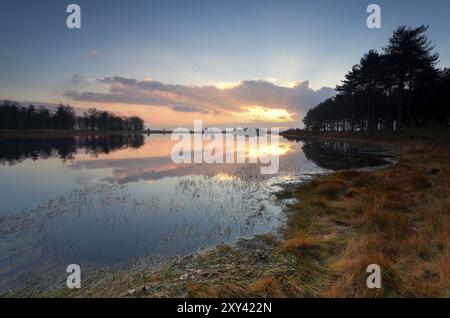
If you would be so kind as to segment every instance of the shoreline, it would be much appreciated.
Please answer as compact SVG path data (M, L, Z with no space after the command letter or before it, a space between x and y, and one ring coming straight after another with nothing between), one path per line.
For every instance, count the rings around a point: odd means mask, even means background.
M30 138L33 139L58 138L72 137L81 136L87 136L110 135L126 135L141 134L145 134L145 132L139 131L107 131L85 130L0 130L0 139Z
M401 144L418 142L421 143L430 143L442 146L446 146L450 147L450 129L444 128L437 128L435 129L413 129L395 132L390 131L372 132L310 132L304 131L294 132L281 132L280 135L287 138L312 139L332 140L341 141L345 141L363 143Z
M440 145L446 144L450 146L450 129L442 128L427 130L415 129L396 132L389 131L379 132L322 132L292 131L279 132L281 137L289 138L310 139L335 140L363 143L375 143L400 144L417 140L421 142L429 142ZM19 138L51 138L98 135L124 135L139 134L143 135L160 134L170 134L172 130L152 130L132 131L126 130L122 131L96 130L65 130L43 129L32 129L30 130L0 130L0 139Z
M277 195L279 199L294 199L293 203L283 211L287 218L287 224L280 239L270 234L257 235L250 239L239 239L235 246L221 244L209 251L177 258L158 269L141 268L119 271L100 270L84 279L82 290L69 290L63 286L59 289L47 291L38 290L20 291L13 296L52 297L409 297L444 297L450 295L450 239L446 230L450 224L450 198L448 198L450 179L450 153L447 144L431 145L425 140L418 141L404 140L375 140L389 144L399 144L403 146L394 164L375 171L340 171L321 176L295 186L286 185ZM378 291L365 288L366 266L372 263L380 264L383 272L383 288ZM373 142L359 138L361 142Z
M0 139L30 138L33 139L58 138L85 136L113 135L139 135L166 134L170 134L172 131L164 130L159 130L127 131L129 130L121 131L110 131L106 130L102 131L98 130L63 130L41 129L35 130L0 130Z

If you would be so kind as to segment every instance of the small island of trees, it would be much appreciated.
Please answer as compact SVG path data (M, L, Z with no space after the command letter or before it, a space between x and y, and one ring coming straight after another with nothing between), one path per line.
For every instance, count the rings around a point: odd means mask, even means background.
M106 111L100 111L95 108L91 108L78 117L73 107L68 105L60 105L53 111L45 107L32 105L25 107L16 102L4 101L0 103L0 130L19 130L42 129L69 130L88 130L111 131L142 131L144 128L144 121L140 118L136 116L127 117L123 116L119 116Z
M418 27L401 26L396 29L381 53L375 50L371 50L362 57L359 64L354 65L352 69L346 74L342 84L336 87L337 95L321 103L308 111L303 120L306 130L313 131L359 131L382 130L400 130L408 128L419 128L450 124L450 68L438 69L436 66L439 56L425 34L429 27L423 25Z

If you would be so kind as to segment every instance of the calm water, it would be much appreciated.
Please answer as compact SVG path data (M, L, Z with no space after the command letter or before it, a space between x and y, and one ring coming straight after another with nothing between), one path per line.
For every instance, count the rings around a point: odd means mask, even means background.
M387 163L389 149L370 146L359 146L341 142L302 141L282 139L279 148L274 150L281 155L279 173L272 176L261 176L258 164L173 164L169 153L174 143L168 134L146 136L108 136L47 139L26 139L0 140L0 292L21 286L30 281L44 281L51 285L58 273L64 275L66 266L72 263L80 264L83 270L109 265L114 265L186 254L203 247L211 247L223 241L232 242L238 238L259 233L276 232L283 223L282 203L276 201L272 193L283 183L296 182L331 170L380 166Z

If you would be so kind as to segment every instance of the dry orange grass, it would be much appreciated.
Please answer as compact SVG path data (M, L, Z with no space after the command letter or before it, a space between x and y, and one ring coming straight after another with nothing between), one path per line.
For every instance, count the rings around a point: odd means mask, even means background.
M324 195L331 198L334 198L340 193L344 190L344 182L340 181L338 181L330 180L329 182L325 183L321 183L316 186L315 191L320 194Z
M265 298L269 297L274 298L280 298L287 297L282 287L277 279L273 277L265 277L255 282L249 287L249 291L252 296L257 297L263 297Z
M334 277L315 295L339 297L415 297L428 296L435 297L448 295L450 290L450 156L448 148L422 144L409 146L400 157L399 162L383 170L370 172L362 171L343 171L320 177L300 187L298 194L298 202L289 214L288 227L285 241L281 243L281 252L296 255L301 266L309 266L305 262L309 258L322 264L322 275ZM367 266L374 263L382 267L382 290L373 290L366 288Z
M378 248L373 248L378 244L382 244L383 240L382 235L378 234L372 234L361 238L349 240L346 248L343 254L335 261L330 266L337 279L323 295L329 297L360 297L383 296L382 290L371 290L366 287L366 282L367 276L366 269L369 264L378 264L382 268L391 268L393 264L391 260L386 255L388 252ZM387 283L391 289L395 284L395 270L387 278L383 277L383 286L385 290Z
M346 180L342 187L348 189L346 195L337 196L336 199L347 203L347 209L353 212L346 214L346 223L351 225L352 235L344 236L340 238L346 241L344 251L334 260L330 261L330 267L336 278L329 290L323 295L344 297L399 296L446 296L450 289L450 260L449 256L450 232L450 201L449 154L447 149L421 145L408 150L405 155L411 163L401 162L382 171L374 172L361 172ZM365 287L366 266L373 263L379 264L383 270L383 288L376 292ZM428 162L433 162L433 168L426 170ZM336 175L332 179L332 183L336 183ZM320 188L316 193L322 195ZM326 182L326 176L320 183Z
M301 254L303 252L301 251L306 251L312 248L317 247L320 242L320 239L316 237L309 237L305 236L300 233L296 233L296 235L292 238L288 239L283 242L281 246L281 250L285 252L289 252L297 254Z

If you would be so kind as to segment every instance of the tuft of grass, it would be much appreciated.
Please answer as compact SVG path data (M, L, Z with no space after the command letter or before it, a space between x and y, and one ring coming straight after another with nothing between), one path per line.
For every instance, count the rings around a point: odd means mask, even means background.
M300 255L308 252L319 246L321 240L317 237L305 236L297 232L294 237L285 240L281 245L281 250L284 252L288 252L294 254Z
M315 192L319 194L323 195L329 198L335 198L344 190L344 186L343 182L331 181L327 183L322 183L316 186L315 188Z
M277 279L273 277L263 277L252 284L249 288L249 292L253 297L274 298L283 298L287 296L283 290L283 287Z

